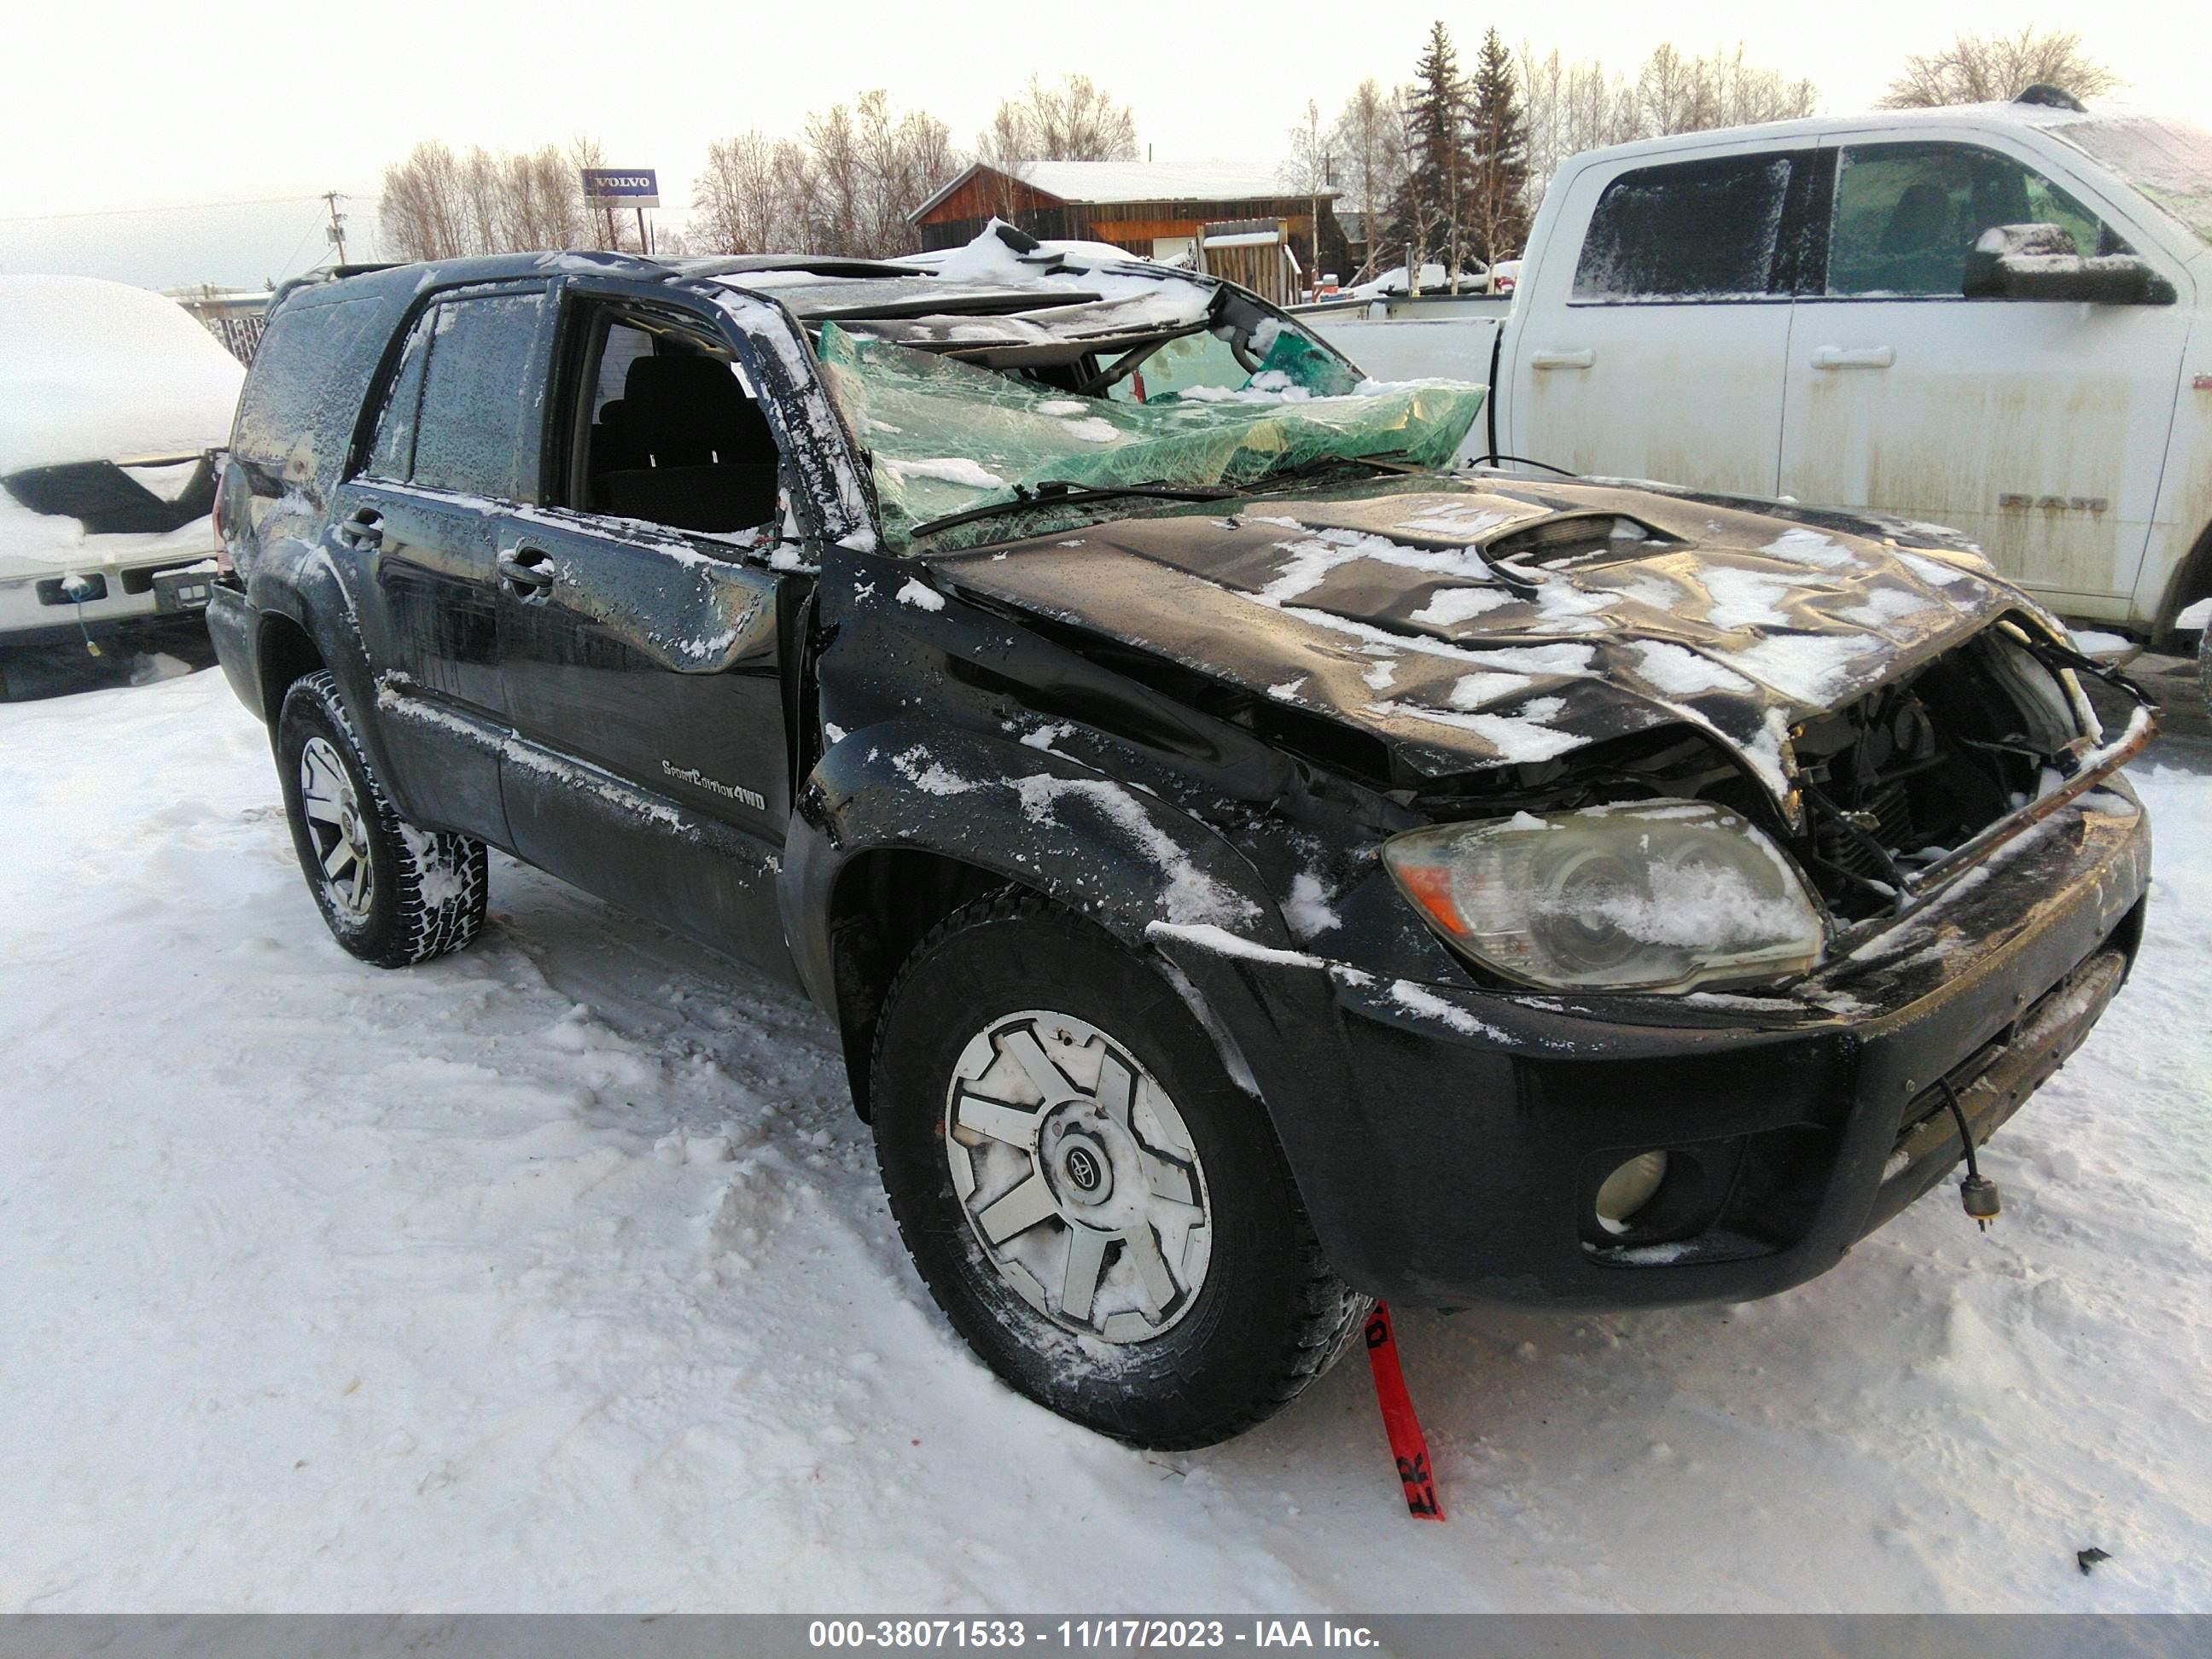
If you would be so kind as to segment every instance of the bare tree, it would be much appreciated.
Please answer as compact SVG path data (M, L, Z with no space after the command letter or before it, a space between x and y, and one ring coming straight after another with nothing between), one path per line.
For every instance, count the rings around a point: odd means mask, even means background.
M386 169L380 211L380 226L384 246L405 260L453 258L471 252L463 166L449 147L434 139L418 143L404 160Z
M1556 48L1541 56L1525 40L1516 55L1528 129L1527 203L1532 214L1559 163L1580 151L1657 136L1805 117L1814 112L1819 99L1814 83L1749 63L1741 45L1690 58L1669 43L1655 48L1632 79L1591 60L1565 61Z
M477 147L462 157L438 140L422 141L402 161L386 168L380 218L384 246L404 259L430 259L489 252L543 250L591 246L637 248L637 231L619 215L599 212L583 198L580 169L602 162L598 141L580 137L566 151L550 144L526 153L494 153Z
M1343 160L1337 171L1340 180L1339 208L1358 212L1363 228L1361 266L1352 280L1358 282L1371 278L1377 264L1380 223L1402 185L1407 165L1400 98L1371 77L1364 80L1346 101L1332 130L1332 139Z
M1933 53L1911 57L1880 104L1889 108L1925 107L2012 100L2034 83L2054 84L2082 99L2100 96L2122 84L2118 74L2082 52L2081 34L2027 24L2014 33L1982 36L1960 33L1947 46Z
M811 184L806 155L789 139L773 139L756 131L709 143L706 164L694 186L692 233L702 252L743 253L807 249L812 241L804 228Z
M802 251L857 257L888 257L916 250L920 243L905 215L957 170L945 125L923 112L896 112L884 90L876 89L808 117L801 141L772 140L757 132L710 143L706 167L694 189L695 234L726 252Z
M1032 161L1116 161L1134 159L1138 152L1135 121L1132 111L1083 74L1071 73L1051 87L1034 75L1020 96L1003 100L977 141L978 159L1005 172L1018 173L1021 165Z

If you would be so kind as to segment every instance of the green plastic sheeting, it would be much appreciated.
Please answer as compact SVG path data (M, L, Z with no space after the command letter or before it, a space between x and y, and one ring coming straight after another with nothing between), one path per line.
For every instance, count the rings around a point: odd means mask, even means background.
M1366 394L1329 394L1346 377L1340 364L1285 329L1274 341L1243 391L1170 396L1143 404L1075 397L935 354L856 336L825 322L818 347L825 380L857 440L871 451L887 538L894 547L908 542L914 524L1010 496L1049 479L1085 485L1166 482L1179 484L1249 484L1268 472L1331 458L1381 457L1419 468L1446 466L1480 411L1485 388L1457 382L1425 381L1382 387ZM1006 534L1004 523L970 527L972 537Z

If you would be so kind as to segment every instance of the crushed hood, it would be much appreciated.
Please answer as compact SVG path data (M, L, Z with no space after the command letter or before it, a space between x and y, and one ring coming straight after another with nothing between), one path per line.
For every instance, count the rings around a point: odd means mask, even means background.
M946 586L1137 646L1184 666L1381 736L1415 773L1440 777L1503 764L1543 763L1595 741L1674 722L1709 730L1777 795L1789 794L1789 729L1924 662L2007 611L2037 609L1946 532L1832 515L1776 514L1657 490L1610 484L1455 482L1425 476L1286 497L1256 496L1236 509L1152 514L928 560Z

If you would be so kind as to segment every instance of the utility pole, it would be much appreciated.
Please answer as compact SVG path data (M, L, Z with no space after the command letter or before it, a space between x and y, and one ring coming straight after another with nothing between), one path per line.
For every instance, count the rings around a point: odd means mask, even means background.
M347 216L339 211L337 204L343 194L333 191L323 194L329 209L330 223L326 232L326 240L335 250L335 263L341 265L347 263L344 227Z

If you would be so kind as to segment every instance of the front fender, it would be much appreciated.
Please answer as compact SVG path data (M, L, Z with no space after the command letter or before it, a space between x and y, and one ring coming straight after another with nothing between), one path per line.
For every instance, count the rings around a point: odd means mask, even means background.
M838 880L856 858L885 848L935 853L1043 893L1094 921L1137 951L1148 950L1145 929L1154 921L1221 927L1262 945L1289 947L1290 933L1258 871L1212 829L1178 807L1063 756L1005 738L902 718L848 734L827 750L799 790L787 835L778 894L786 932L803 982L822 1006L837 1008L830 930Z

